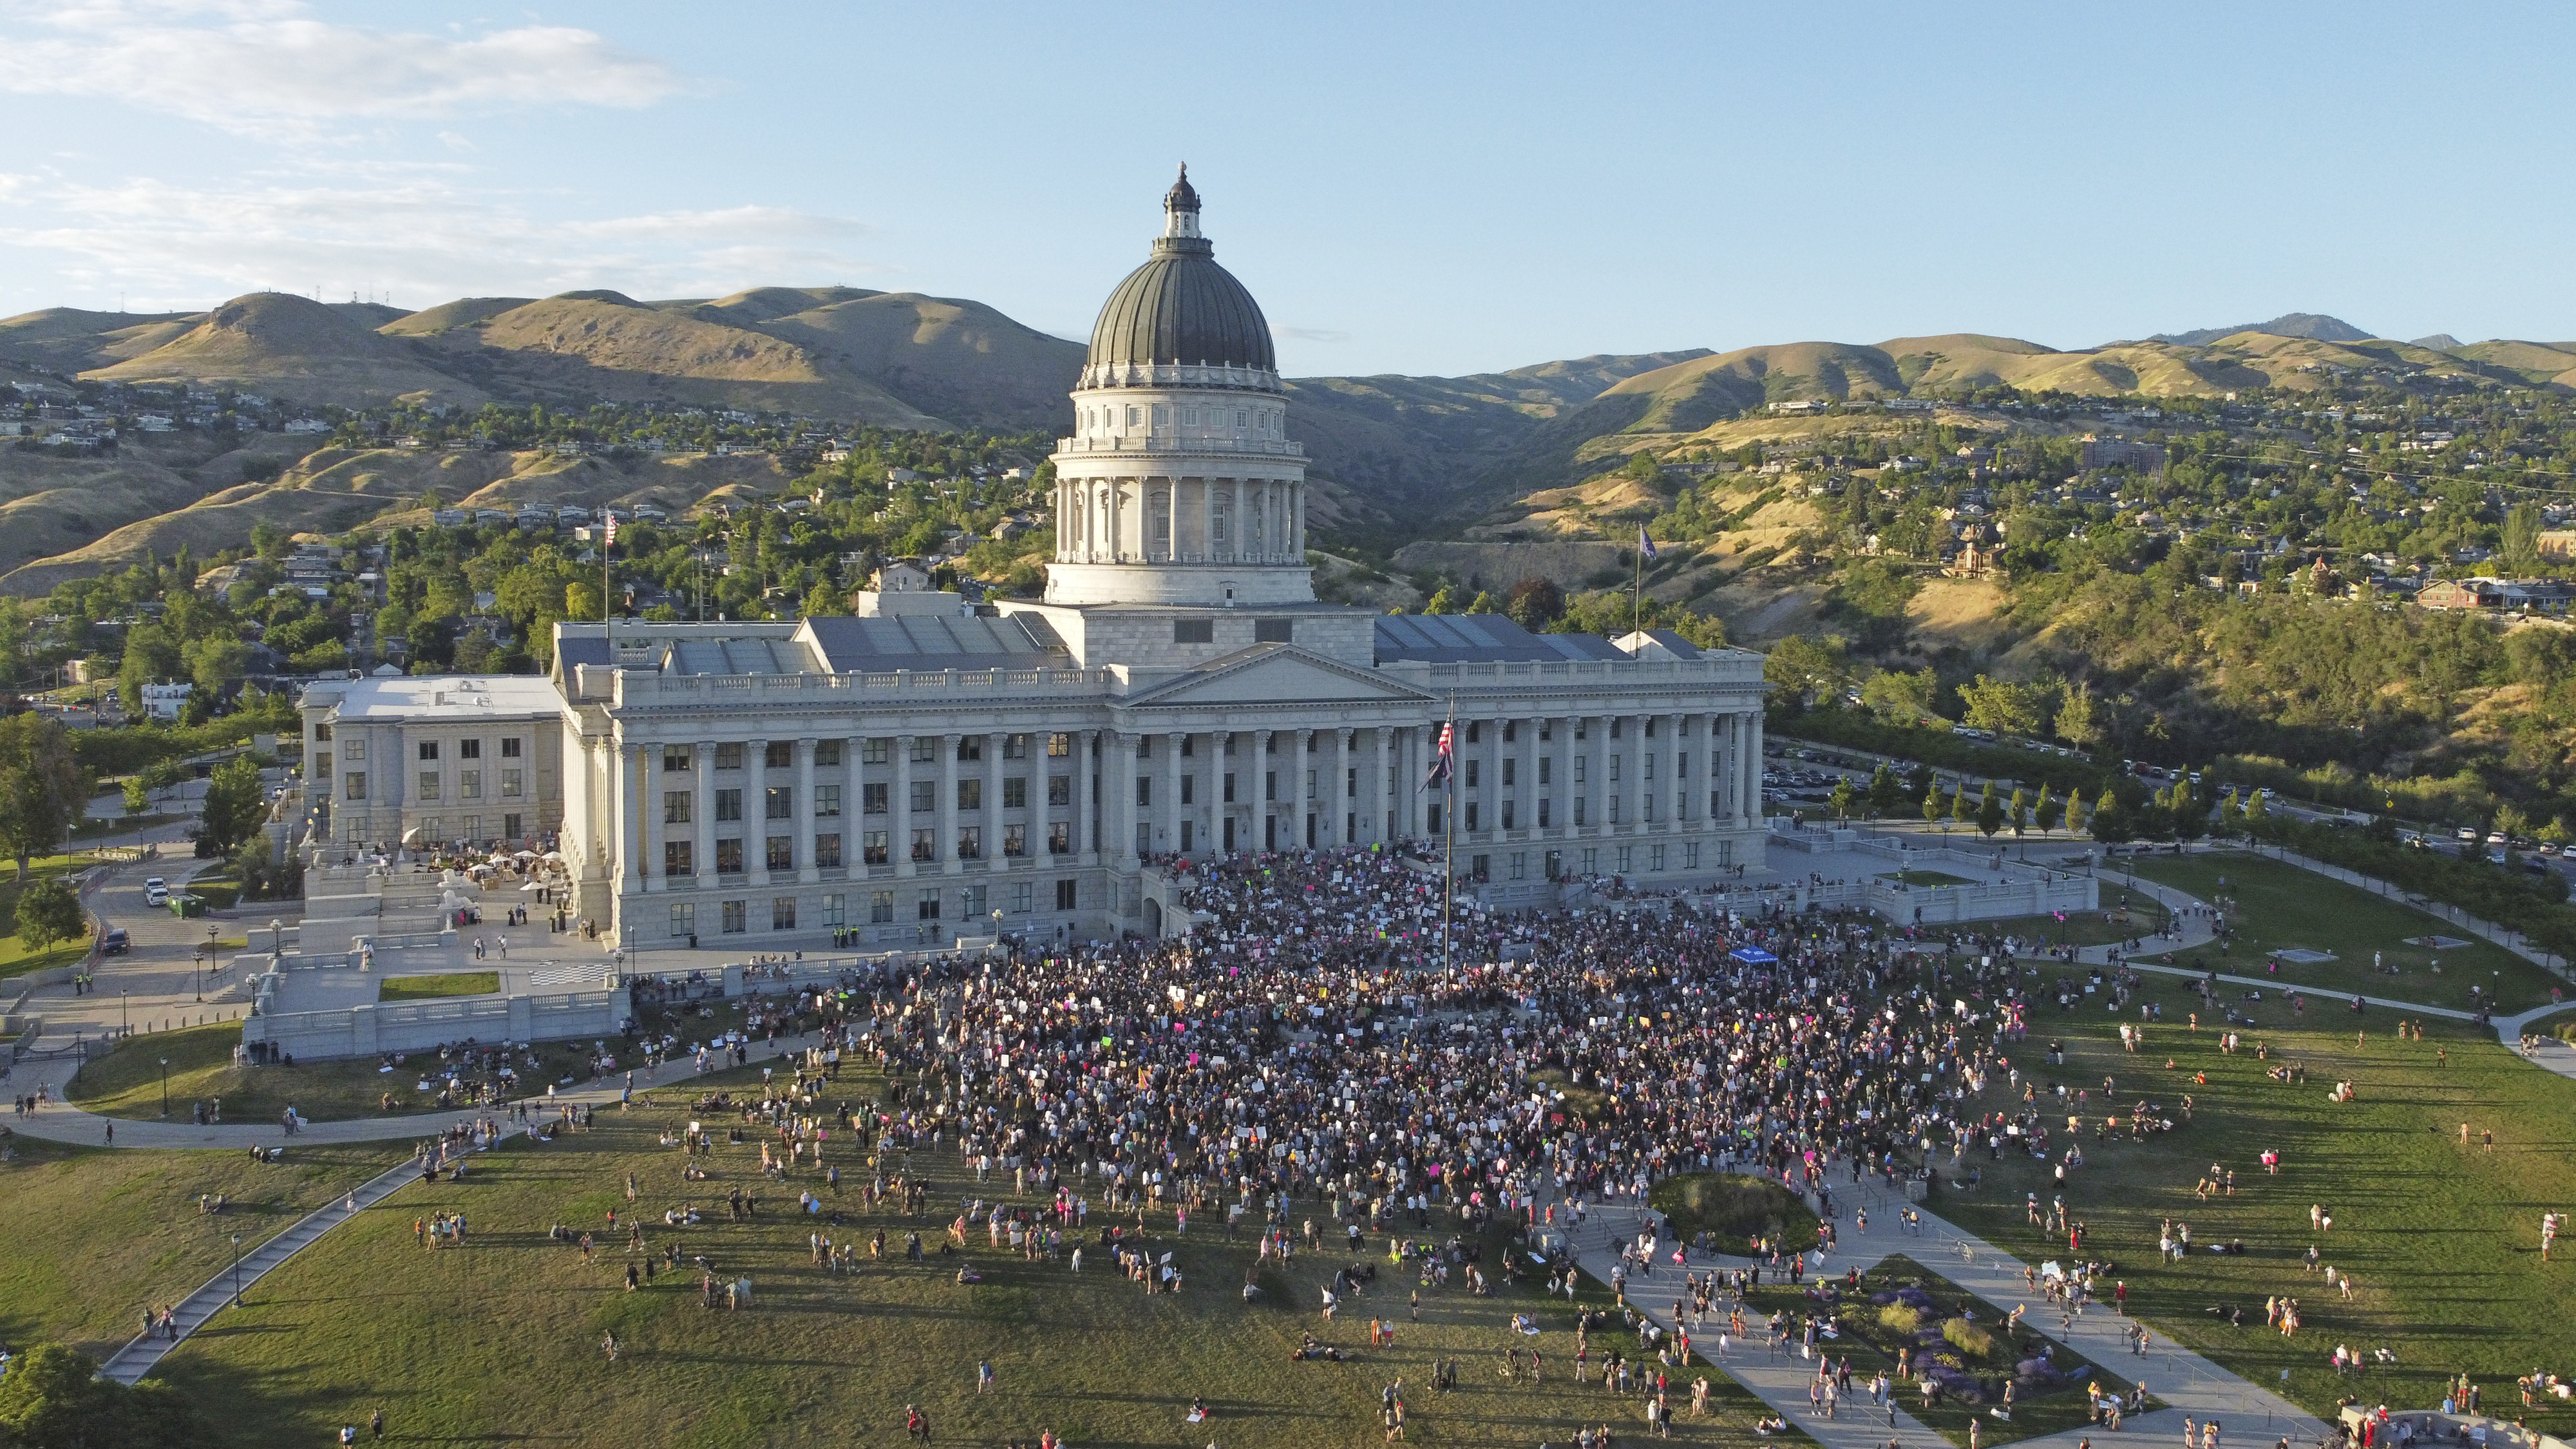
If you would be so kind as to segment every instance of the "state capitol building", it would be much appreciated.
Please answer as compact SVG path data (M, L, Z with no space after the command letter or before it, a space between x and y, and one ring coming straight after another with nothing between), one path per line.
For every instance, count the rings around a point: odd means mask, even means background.
M1403 616L1317 602L1308 565L1305 468L1263 313L1201 235L1199 198L1185 177L1165 196L1163 234L1102 307L1054 461L1056 544L1043 599L969 606L897 569L853 601L859 614L782 623L559 623L549 676L363 679L314 685L305 696L306 759L317 828L339 846L559 837L575 886L574 910L624 946L815 950L840 937L884 949L1001 929L1028 937L1158 934L1178 896L1161 865L1169 856L1454 840L1461 885L1499 908L1557 904L1559 880L1616 875L1647 889L1698 884L1762 863L1760 656L1694 647L1671 634L1533 635L1501 615ZM1455 717L1454 789L1423 788L1443 721Z

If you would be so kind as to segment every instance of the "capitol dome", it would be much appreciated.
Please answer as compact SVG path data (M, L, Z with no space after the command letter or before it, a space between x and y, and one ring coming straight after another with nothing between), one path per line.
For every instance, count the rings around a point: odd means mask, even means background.
M1183 168L1181 177L1165 198L1166 225L1148 261L1121 281L1101 311L1090 342L1085 375L1098 378L1106 370L1141 365L1248 369L1264 374L1276 373L1273 338L1262 312L1246 288L1213 260L1211 243L1198 233L1199 199Z

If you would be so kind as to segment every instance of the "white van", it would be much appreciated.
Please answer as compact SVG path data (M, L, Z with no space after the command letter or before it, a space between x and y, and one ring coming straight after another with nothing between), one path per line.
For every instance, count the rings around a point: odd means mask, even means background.
M158 876L146 878L144 889L147 904L155 908L166 906L169 895L168 887L165 878Z

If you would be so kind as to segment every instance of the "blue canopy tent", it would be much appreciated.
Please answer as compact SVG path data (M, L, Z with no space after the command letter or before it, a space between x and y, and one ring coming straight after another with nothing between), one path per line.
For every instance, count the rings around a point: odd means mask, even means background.
M1730 959L1749 965L1762 965L1777 964L1778 958L1771 953L1755 947L1736 948L1730 955Z

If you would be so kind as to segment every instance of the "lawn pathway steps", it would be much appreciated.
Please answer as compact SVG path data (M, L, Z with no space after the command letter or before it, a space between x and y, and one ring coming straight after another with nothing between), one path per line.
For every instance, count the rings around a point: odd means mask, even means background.
M2072 1449L2089 1434L2104 1449L2128 1440L2162 1442L2188 1418L2198 1424L2217 1419L2237 1444L2259 1444L2287 1438L2293 1446L2325 1443L2330 1427L2290 1402L2157 1334L2146 1356L2137 1355L2125 1336L2133 1321L2097 1302L2064 1330L2042 1300L2023 1325L2144 1386L2165 1407L2127 1420L2119 1436L2080 1429L2014 1442L2010 1449ZM1897 1226L1903 1204L1863 1183L1836 1195L1876 1215L1866 1236L1853 1230L1827 1259L1821 1273L1873 1268L1890 1256L1907 1255L1990 1305L2033 1303L2020 1260L1919 1206L1920 1232L1905 1232ZM1814 1365L1785 1348L1776 1353L1753 1341L1735 1343L1726 1359L1717 1358L1713 1337L1693 1340L1694 1355L1732 1377L1825 1449L1882 1449L1890 1442L1927 1447L1950 1442L1902 1408L1873 1407L1864 1396L1847 1400L1831 1420L1811 1410L1805 1393ZM1651 1215L1642 1208L1602 1204L1569 1239L1586 1271L1605 1281L1621 1240L1632 1240ZM1664 1262L1651 1277L1631 1280L1631 1306L1669 1333L1684 1328L1654 1304L1659 1285L1676 1273L1664 1243ZM1689 1270L1750 1266L1750 1259L1692 1254Z
M184 1339L208 1322L237 1292L245 1290L333 1228L379 1203L406 1184L420 1178L421 1159L415 1156L300 1219L282 1232L242 1254L237 1269L230 1264L174 1307L171 1332L140 1335L110 1356L100 1368L100 1376L128 1386L136 1384Z

